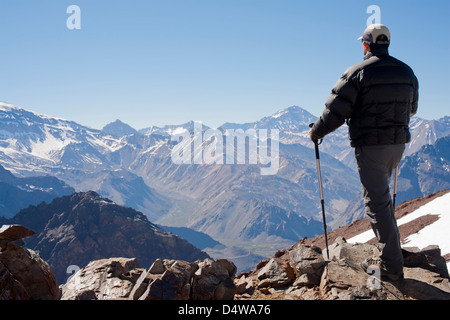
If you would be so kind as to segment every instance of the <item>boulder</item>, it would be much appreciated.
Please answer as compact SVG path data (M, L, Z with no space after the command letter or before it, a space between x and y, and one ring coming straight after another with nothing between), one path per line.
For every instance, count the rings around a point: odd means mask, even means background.
M19 225L3 225L0 229L0 240L14 240L21 239L32 236L36 233L35 232L23 226Z
M233 280L237 268L232 262L225 260L214 261L210 259L202 260L191 263L180 260L157 259L148 269L139 268L137 259L113 258L94 261L74 275L66 284L61 286L63 300L94 300L117 299L142 300L210 300L215 299L220 300L233 299L236 289Z
M53 273L48 264L35 251L21 247L23 237L28 237L34 235L33 231L18 225L5 225L0 228L0 289L1 287L0 299L7 300L55 300L59 298L59 288Z
M374 268L374 274L369 275L361 268L360 264L364 259L378 255L378 249L376 245L356 243L347 243L345 239L340 236L329 248L330 260L325 260L321 249L300 241L287 250L279 250L272 258L260 262L255 269L236 276L235 281L237 291L234 299L244 300L249 299L292 299L315 300L409 300L413 299L422 300L450 300L450 288L447 268L438 246L430 246L423 249L415 248L407 248L403 250L405 261L405 280L393 282L382 281Z
M159 276L149 283L146 290L143 295L139 297L139 300L188 300L190 292L190 286L189 279L185 277L184 273L182 271L175 269L167 269L164 273Z
M354 244L346 243L344 239L339 239L333 245L329 255L332 259L325 268L320 283L320 291L322 299L331 300L403 300L405 296L394 286L388 282L381 282L378 276L370 276L361 268L360 264L365 258L373 256L377 249L375 246L366 244Z
M90 262L86 267L80 270L70 278L68 282L61 286L62 295L60 300L99 300L122 299L128 298L133 288L134 283L140 276L144 270L139 268L139 264L135 258L130 259L126 258L112 258L108 259L103 259Z
M283 263L283 260L275 258L272 258L258 273L257 277L259 281L260 281L258 285L260 288L267 287L280 287L286 285L290 283L294 280L294 272L288 263Z
M296 272L298 285L313 285L317 284L320 280L323 269L326 263L325 259L323 258L321 249L315 246L297 245L293 245L287 252L289 259L289 263L292 265Z
M232 262L222 260L218 262L211 259L205 259L205 260L197 262L198 268L194 274L192 280L192 300L232 300L236 291L236 287L233 281L233 279L236 268Z
M194 263L178 260L165 260L157 259L152 265L140 283L139 281L135 284L136 294L130 295L130 299L149 300L187 300L190 298L191 280L193 273L197 270L198 266Z
M20 282L16 280L6 267L0 262L0 300L29 300L30 297L27 291Z
M0 252L6 249L7 243L14 242L17 246L21 246L25 243L21 239L32 236L36 233L35 232L23 226L19 225L3 225L0 229Z

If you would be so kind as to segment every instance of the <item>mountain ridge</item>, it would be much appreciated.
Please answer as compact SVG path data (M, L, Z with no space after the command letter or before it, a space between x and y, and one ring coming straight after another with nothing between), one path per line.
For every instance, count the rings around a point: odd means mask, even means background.
M208 258L207 254L183 239L162 229L148 220L145 215L131 208L118 205L112 201L99 195L94 191L79 193L54 199L50 204L43 203L23 209L11 219L0 218L0 224L13 225L21 225L37 233L26 240L26 247L39 252L43 259L49 263L59 283L64 283L67 276L67 268L73 265L83 267L93 260L114 257L138 258L141 263L149 266L157 258L179 259L189 261Z
M71 194L75 191L74 189L55 177L47 176L40 176L24 178L17 177L0 165L0 216L8 217L12 217L21 209L29 206L30 205L36 205L42 202L50 202L55 198L61 196Z
M15 174L22 176L45 174L52 175L64 181L78 191L94 190L122 205L126 205L142 212L156 223L181 227L191 227L198 231L205 231L217 241L239 239L260 244L264 243L262 237L253 237L257 233L264 234L266 228L276 233L265 236L269 247L274 237L286 242L289 226L288 214L277 214L284 217L279 226L274 228L258 223L257 216L270 216L276 213L291 212L299 222L301 217L321 221L321 214L316 165L313 146L308 136L308 125L316 118L301 107L293 106L249 124L230 124L236 129L280 129L279 169L276 175L263 177L259 173L260 166L251 164L235 165L176 165L171 160L171 154L176 144L169 135L180 130L190 132L193 125L191 121L179 126L170 124L162 128L153 128L151 132L140 132L118 137L68 121L46 116L33 122L36 114L29 114L17 108L0 107L0 122L6 130L0 131L0 163ZM351 152L345 126L326 137L321 147L321 162L328 223L331 228L337 227L332 222L347 214L346 209L361 194L359 181ZM436 125L427 125L425 120L416 126L427 139L415 139L417 145L446 133L450 123L444 118ZM232 222L250 212L254 213L255 217L247 216L243 226L234 226ZM231 233L223 233L227 225L233 227ZM220 226L213 227L214 218ZM248 232L258 226L257 231Z

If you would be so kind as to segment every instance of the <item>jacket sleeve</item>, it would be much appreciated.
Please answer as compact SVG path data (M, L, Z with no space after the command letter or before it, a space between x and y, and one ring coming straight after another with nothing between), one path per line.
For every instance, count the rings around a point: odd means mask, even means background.
M312 128L311 134L312 138L317 140L321 139L328 134L334 131L342 125L350 116L354 109L359 93L360 81L359 81L362 71L350 73L347 71L342 75L333 88L332 91L325 104L325 109L320 117Z
M414 92L414 96L412 105L411 112L410 116L414 116L417 112L418 108L419 92L419 83L417 77L415 79Z

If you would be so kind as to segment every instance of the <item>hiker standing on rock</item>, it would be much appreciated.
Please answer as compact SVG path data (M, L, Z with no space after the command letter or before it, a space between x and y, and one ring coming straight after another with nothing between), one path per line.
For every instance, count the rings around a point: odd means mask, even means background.
M400 244L400 238L389 188L389 180L393 171L398 165L405 149L405 144L410 142L411 137L409 129L410 117L416 114L418 106L418 80L409 66L389 55L390 32L386 26L379 24L368 26L361 38L364 52L364 61L348 68L335 85L326 103L326 107L322 115L309 131L311 140L317 141L338 128L346 121L348 125L351 145L355 150L356 161L363 190L366 212L379 244L380 255L379 259L367 259L360 264L366 271L370 265L379 264L382 278L393 280L403 279L403 257Z

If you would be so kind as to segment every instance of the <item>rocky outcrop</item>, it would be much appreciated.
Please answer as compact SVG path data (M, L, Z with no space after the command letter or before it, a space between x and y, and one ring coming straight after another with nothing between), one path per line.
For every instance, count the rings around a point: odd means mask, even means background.
M32 236L34 232L20 225L5 225L0 228L0 300L55 300L59 298L59 288L52 271L47 263L34 251L20 247L23 243L22 238Z
M447 266L438 246L429 246L423 249L415 248L404 248L405 267L403 280L394 282L382 281L375 267L371 276L360 267L361 260L377 255L377 246L370 244L348 243L341 236L329 247L330 259L325 259L320 248L300 241L286 250L280 250L271 258L260 262L254 270L236 276L236 267L233 262L222 259L216 261L209 258L193 262L157 258L148 269L141 268L136 258L110 258L91 261L87 266L71 276L68 282L59 287L48 264L40 258L36 252L20 247L23 243L22 238L32 236L34 232L22 226L16 225L8 225L0 228L0 300L52 300L56 299L69 300L244 300L279 300L284 299L319 300L450 300L450 287Z
M91 262L88 266L79 271L65 284L61 286L62 300L117 300L121 299L136 300L230 300L234 298L236 288L233 281L236 271L236 267L232 262L225 260L219 260L215 261L210 259L201 260L191 263L180 260L156 259L149 269L140 268L137 259L111 258Z
M32 206L19 212L14 218L8 220L8 224L20 224L35 231L36 235L30 238L25 242L27 247L39 252L42 257L52 268L58 283L66 283L68 276L68 267L73 266L85 267L92 261L114 257L136 258L145 265L149 265L158 258L174 259L193 261L209 258L208 254L195 247L186 240L164 230L149 221L142 213L130 208L119 205L93 192L85 192L54 199L50 204L43 203L37 206Z
M252 271L238 275L235 280L237 290L235 299L291 299L314 300L407 300L411 299L426 300L450 300L450 289L448 272L445 262L437 246L431 246L421 250L417 248L404 248L405 264L405 280L394 282L381 281L374 268L374 274L369 276L360 266L360 262L377 254L376 246L368 244L355 244L347 243L344 238L340 237L330 247L330 260L323 259L321 248L299 242L286 250L280 250L270 259L263 261Z

